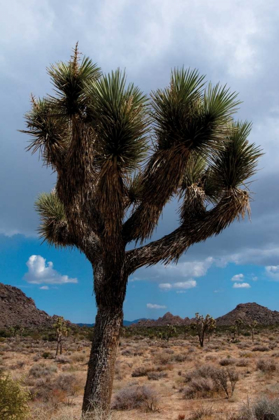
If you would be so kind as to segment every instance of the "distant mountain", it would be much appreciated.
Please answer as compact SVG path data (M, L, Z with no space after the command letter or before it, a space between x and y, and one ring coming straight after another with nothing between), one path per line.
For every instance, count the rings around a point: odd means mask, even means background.
M55 314L52 318L45 312L37 308L33 299L29 298L18 288L0 283L0 329L5 329L11 327L18 326L26 328L34 328L38 329L51 327L57 317ZM253 320L257 321L261 325L272 325L279 324L279 311L272 311L267 308L256 303L237 304L236 308L225 315L216 319L217 326L228 326L233 325L236 319L241 318L246 325ZM187 317L183 319L182 317L172 315L169 311L164 316L154 320L145 318L132 321L124 321L124 326L152 327L172 325L190 325L193 320ZM79 323L75 325L92 327L94 324Z
M217 326L228 326L233 325L236 319L241 318L244 324L248 324L250 322L254 320L258 322L258 324L266 326L271 325L279 324L279 311L272 311L267 308L256 303L246 303L237 305L235 309L225 315L220 317L216 319ZM175 326L190 325L194 320L187 317L183 319L181 317L172 315L169 311L164 316L159 318L156 320L144 320L140 321L132 326L139 327L161 327L169 325L177 325Z
M178 316L175 316L168 312L162 317L160 317L156 320L152 320L148 319L146 320L140 320L135 324L133 324L133 326L144 327L160 327L170 325L178 325L176 326L183 325L190 325L192 321L191 319L187 317L184 319Z
M225 315L218 318L216 320L218 326L222 326L233 325L236 319L241 318L244 324L247 324L253 320L257 321L259 324L267 326L268 325L272 325L279 324L279 311L273 311L267 308L256 303L246 303L237 305L235 309Z

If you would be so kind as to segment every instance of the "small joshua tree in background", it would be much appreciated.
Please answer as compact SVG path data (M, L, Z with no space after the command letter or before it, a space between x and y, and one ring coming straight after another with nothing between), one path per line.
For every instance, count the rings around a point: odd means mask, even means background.
M235 341L236 337L237 329L235 325L234 325L230 327L231 339L233 341Z
M196 330L199 340L200 346L203 348L205 335L213 331L216 327L216 323L215 319L208 314L207 314L205 318L203 315L199 315L199 313L196 313L194 322L191 326Z
M164 331L159 333L159 335L158 335L160 339L165 339L163 340L169 341L170 338L176 335L177 330L176 330L175 326L171 325L167 325L167 327Z
M237 318L234 323L235 327L236 327L236 331L238 336L240 335L240 330L243 324L243 320L241 318Z
M254 342L254 336L255 330L258 324L258 322L254 320L252 321L248 324L248 325L251 331L252 339L253 344Z
M60 352L60 356L62 353L63 337L67 337L69 333L69 329L63 317L58 317L56 321L53 325L53 327L56 333L57 344L56 353L56 357L57 357L59 350Z

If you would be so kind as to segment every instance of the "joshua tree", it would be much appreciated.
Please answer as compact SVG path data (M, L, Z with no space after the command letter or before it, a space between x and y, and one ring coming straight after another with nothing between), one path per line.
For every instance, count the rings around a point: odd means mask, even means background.
M55 331L57 341L56 354L57 357L59 351L61 356L62 353L62 349L63 337L67 337L69 332L69 328L68 328L66 323L63 317L58 317L53 325L53 328Z
M256 328L258 324L259 323L255 320L251 321L248 325L248 327L249 327L251 331L252 341L254 344L254 335Z
M236 326L234 325L232 326L231 326L229 330L231 334L231 338L234 342L235 341L237 330Z
M249 193L246 180L255 173L257 161L261 153L258 147L248 142L251 124L232 121L239 102L236 95L226 87L206 85L204 76L199 75L197 70L173 70L170 85L165 89L154 91L149 99L133 84L127 85L125 75L118 70L107 75L102 75L100 69L87 58L80 59L77 47L70 61L51 66L48 71L56 93L43 99L32 98L32 110L26 115L27 133L33 137L28 149L33 152L40 151L44 162L57 173L57 186L51 193L41 195L35 204L41 218L40 235L54 246L76 247L86 255L93 267L95 296L98 309L84 395L83 411L97 408L107 411L110 404L116 354L123 317L123 307L128 277L139 268L148 265L176 262L190 246L218 234L235 220L249 211ZM147 244L142 243L151 237L166 204L175 196L181 199L179 228L160 239ZM131 244L137 242L142 245L131 250Z
M176 335L177 331L175 326L171 325L168 324L167 327L164 328L162 332L159 332L158 337L163 340L169 341L170 338Z
M236 331L238 336L240 335L240 330L243 325L243 320L241 318L237 318L234 323L235 327L236 327Z
M196 330L199 341L201 348L202 346L203 348L205 335L208 334L213 331L216 327L216 323L215 319L208 314L207 313L205 319L203 315L199 315L199 313L196 313L194 322L192 325L195 330Z

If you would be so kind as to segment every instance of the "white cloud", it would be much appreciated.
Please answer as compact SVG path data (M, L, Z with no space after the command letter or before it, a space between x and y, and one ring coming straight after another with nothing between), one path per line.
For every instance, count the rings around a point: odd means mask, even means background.
M180 289L189 289L194 288L197 286L197 282L194 280L189 280L184 282L168 283L163 283L159 284L159 288L163 290Z
M162 305L147 303L147 308L152 309L166 309L166 306Z
M234 283L233 288L244 288L248 289L246 288L251 288L250 284L246 283Z
M238 281L242 282L244 279L244 275L242 274L236 274L238 275L234 275L231 279L231 281Z
M170 290L172 287L173 286L169 283L161 283L160 285L159 283L159 288L165 290Z
M279 280L279 265L270 265L265 267L265 270L268 276L274 280Z
M241 249L242 252L229 254L224 257L220 257L216 265L225 267L229 263L234 263L238 265L251 264L261 265L265 265L268 261L272 260L274 261L278 261L279 255L279 247L267 245L266 247L252 248L250 247ZM267 266L270 267L278 267L276 266ZM266 223L265 221L262 223Z
M24 279L29 283L34 284L57 284L76 283L79 281L75 278L70 278L66 275L62 275L56 271L53 267L53 262L47 262L46 264L46 259L39 255L33 255L29 257L29 258L26 264L28 267L28 272L24 275Z
M265 267L266 271L270 274L278 274L279 272L279 265L275 266L275 265L271 266L267 266Z
M39 288L42 290L49 290L49 286L43 286Z
M182 277L186 278L189 277L200 277L204 276L215 261L212 257L208 257L203 261L194 261L180 262L176 264L172 264L164 265L161 264L154 267L155 270L161 275L173 278Z

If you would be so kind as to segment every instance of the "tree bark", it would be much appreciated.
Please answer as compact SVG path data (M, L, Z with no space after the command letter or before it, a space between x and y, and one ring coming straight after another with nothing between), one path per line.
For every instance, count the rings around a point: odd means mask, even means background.
M97 305L98 309L94 329L93 339L88 368L87 381L86 381L82 411L86 413L96 410L99 410L105 414L109 413L111 398L115 364L119 340L120 332L123 322L123 304L126 291L127 277L123 272L120 265L117 270L113 270L108 275L108 270L103 270L102 264L94 268L94 285Z
M96 318L93 340L88 368L88 373L84 396L83 407L83 413L96 409L109 413L110 405L112 390L115 364L119 340L120 330L123 320L122 306L117 310L110 310L110 308L99 308Z

